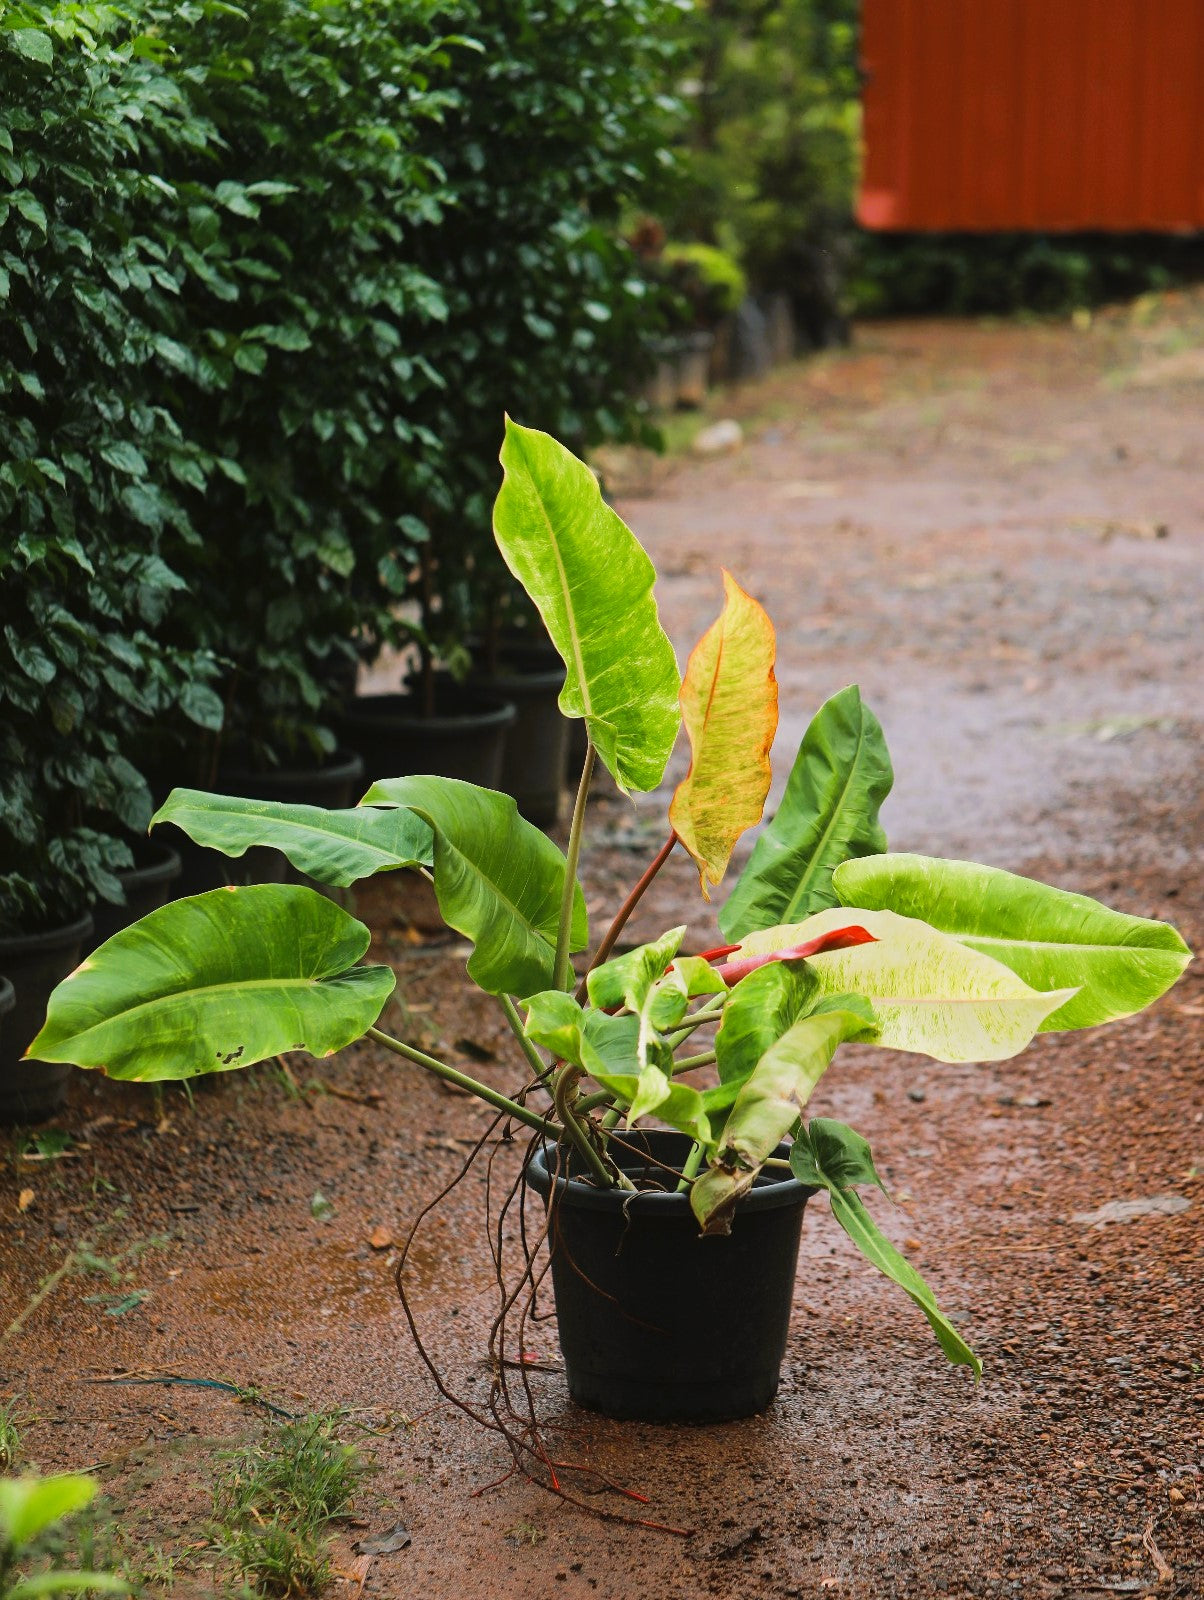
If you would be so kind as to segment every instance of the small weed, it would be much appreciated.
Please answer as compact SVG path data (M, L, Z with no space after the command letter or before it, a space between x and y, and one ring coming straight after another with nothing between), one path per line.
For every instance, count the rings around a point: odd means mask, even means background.
M322 1589L330 1579L329 1541L316 1532L297 1529L286 1520L274 1519L261 1525L252 1523L235 1530L223 1546L223 1552L244 1580L242 1593L260 1596L284 1597L311 1595Z
M13 1466L19 1454L21 1443L20 1434L16 1421L17 1396L10 1401L0 1404L0 1471L7 1471Z
M504 1536L514 1544L536 1546L544 1541L546 1533L534 1524L524 1520L519 1520Z
M343 1417L315 1414L272 1427L263 1441L225 1455L225 1469L214 1485L213 1503L219 1546L244 1580L249 1594L285 1597L313 1592L329 1579L329 1542L324 1533L329 1522L345 1513L357 1486L368 1468L356 1448L338 1441L334 1431Z

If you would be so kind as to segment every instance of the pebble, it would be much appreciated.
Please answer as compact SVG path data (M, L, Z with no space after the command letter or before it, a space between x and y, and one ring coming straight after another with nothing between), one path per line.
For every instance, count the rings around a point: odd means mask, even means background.
M702 456L711 456L732 453L740 449L744 441L744 435L740 424L733 419L723 419L705 427L695 437L692 444L693 453Z

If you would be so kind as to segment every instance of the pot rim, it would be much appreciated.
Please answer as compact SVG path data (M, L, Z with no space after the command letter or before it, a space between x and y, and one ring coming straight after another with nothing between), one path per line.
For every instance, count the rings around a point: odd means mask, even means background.
M401 728L415 734L459 734L473 730L503 729L512 725L518 716L514 704L496 695L470 691L465 695L466 709L454 713L442 712L430 717L423 717L417 709L417 697L400 692L356 696L347 706L341 716L346 727L360 729Z
M41 953L70 945L88 938L93 930L93 920L90 912L86 912L73 921L40 932L18 933L0 936L0 955L11 954L24 956L28 953Z
M287 782L291 780L311 781L321 779L333 782L357 779L363 775L364 768L363 757L348 747L340 745L332 752L329 761L319 766L306 767L282 766L265 769L261 771L236 765L218 767L217 782L253 783L267 781Z
M553 1175L548 1164L549 1148L541 1143L524 1166L524 1181L546 1201L555 1186L558 1202L580 1209L634 1213L670 1221L691 1215L689 1194L679 1192L602 1190L575 1176ZM737 1216L804 1204L817 1190L792 1176L779 1178L776 1174L764 1177L735 1204ZM692 1143L688 1136L667 1130L637 1130L634 1136L644 1140L655 1149L654 1141L665 1144L677 1140L684 1155ZM621 1163L630 1170L642 1164L627 1151L628 1161ZM781 1142L773 1153L780 1158L788 1154L790 1146Z
M146 853L153 852L159 858L128 869L121 869L116 875L127 892L127 899L131 890L135 891L162 882L172 883L182 872L182 861L177 851L167 844L155 839L139 840L139 845Z

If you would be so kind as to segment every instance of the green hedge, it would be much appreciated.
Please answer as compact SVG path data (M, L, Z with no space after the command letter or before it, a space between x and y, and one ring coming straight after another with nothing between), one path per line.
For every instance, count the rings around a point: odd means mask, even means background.
M673 0L261 0L244 10L215 0L86 7L0 3L0 519L15 532L0 554L0 592L7 626L0 652L0 917L29 924L114 893L123 835L147 820L146 770L206 782L222 755L269 766L328 750L334 682L355 653L410 630L454 652L502 586L487 529L504 410L583 446L642 427L630 385L656 321L615 219L669 167L666 28ZM425 600L425 623L398 621L398 602Z
M158 630L185 581L163 556L164 536L193 537L184 501L196 449L161 398L173 355L162 342L163 306L178 294L178 269L168 260L173 202L157 180L153 150L206 148L215 135L149 53L120 33L128 31L112 11L28 5L0 12L0 618L0 929L51 923L76 914L93 899L119 897L112 869L128 863L126 832L146 827L151 801L134 754L147 729L164 717L202 729L220 724L222 704L210 686L217 665L203 650L167 646Z

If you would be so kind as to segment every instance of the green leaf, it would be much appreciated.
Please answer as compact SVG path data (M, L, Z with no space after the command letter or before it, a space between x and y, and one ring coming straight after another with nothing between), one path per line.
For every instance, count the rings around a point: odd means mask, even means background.
M5 1600L34 1600L43 1595L66 1593L85 1594L95 1592L131 1596L136 1592L129 1579L113 1574L59 1569L41 1573L19 1581L5 1592Z
M790 1158L793 1171L800 1181L819 1187L849 1188L862 1183L873 1185L887 1192L875 1166L868 1140L847 1125L830 1119L815 1118L796 1137Z
M53 65L53 47L51 37L41 30L32 28L13 28L4 35L21 55L45 65Z
M1187 945L1170 924L1123 914L1085 897L992 867L907 854L886 854L843 864L833 882L843 905L889 909L922 920L973 949L1002 963L1038 990L1078 988L1076 996L1043 1020L1039 1031L1083 1028L1132 1014L1151 1004L1177 980L1192 958Z
M221 699L214 690L204 683L193 681L186 684L180 696L180 709L189 720L207 731L217 731L221 729L224 718L224 707Z
M728 1116L717 1161L692 1185L691 1206L705 1233L730 1232L731 1214L737 1200L751 1188L761 1167L796 1122L841 1042L864 1035L868 1026L863 1012L838 1010L802 1018L770 1047L740 1087Z
M61 1518L89 1504L95 1495L97 1485L91 1478L76 1474L63 1474L46 1477L26 1476L0 1479L0 1544L16 1548L28 1544Z
M676 956L686 930L685 924L667 932L655 941L636 948L595 968L587 976L587 990L591 1004L599 1009L608 1009L623 1006L637 1012L651 988L664 974Z
M791 947L847 924L851 915L876 941L813 956L808 961L825 995L857 994L868 998L880 1026L875 1044L923 1054L945 1062L1000 1060L1018 1054L1030 1041L1043 1020L1072 998L1073 990L1035 991L1009 968L922 922L887 911L852 910L838 907L819 913L803 923L752 934L739 947L743 957Z
M101 1069L110 1077L143 1081L184 1078L240 1067L295 1049L326 1057L360 1037L376 1021L396 982L391 969L356 965L370 943L370 931L327 898L302 886L257 885L215 890L165 905L106 941L52 993L45 1025L26 1053L33 1059Z
M179 788L173 790L150 824L172 823L197 843L236 858L253 846L269 846L281 851L296 869L325 884L344 887L383 871L432 864L432 834L427 822L404 808L381 810L363 807L332 811L312 806L232 797Z
M523 1001L528 1013L525 1033L533 1042L551 1051L556 1058L581 1067L592 1075L598 1070L620 1072L630 1069L635 1064L639 1029L638 1019L631 1016L612 1016L597 1010L585 1010L569 993L547 989Z
M858 688L853 685L830 698L814 717L801 744L777 813L759 837L744 871L718 916L725 939L735 940L757 930L798 919L837 903L831 880L834 869L847 858L885 851L886 837L878 822L878 811L891 786L894 776L881 729L872 712L862 704Z
M146 459L137 448L127 441L120 440L102 445L100 453L103 460L115 469L138 478L146 477L148 469Z
M566 716L583 717L597 753L623 791L654 789L662 776L680 724L680 679L672 647L660 624L653 589L655 569L629 529L602 499L598 483L588 467L548 435L507 421L501 460L506 475L494 509L494 533L504 559L535 604L567 668L559 705Z
M843 1187L817 1170L813 1157L808 1154L803 1141L796 1141L791 1157L792 1166L800 1180L807 1183L818 1181L828 1192L832 1214L868 1261L903 1289L923 1312L950 1362L969 1366L979 1378L982 1371L981 1361L940 1310L933 1293L920 1274L877 1228L860 1198L851 1188Z
M470 977L487 992L526 995L551 987L566 862L558 848L538 829L520 816L512 797L457 780L428 775L389 779L375 784L361 803L405 805L424 819L433 830L435 891L444 920L476 945L467 965ZM575 884L570 950L584 949L588 941L588 925L582 888Z
M653 1109L658 1120L698 1141L708 1150L713 1148L714 1140L702 1095L690 1086L670 1081L657 1068L650 1068L640 1074L592 1070L591 1075L601 1086L613 1093L621 1104L629 1108L628 1122ZM662 1086L653 1082L651 1077L653 1073L667 1085L667 1093L653 1093ZM640 1105L641 1093L645 1096L645 1105Z
M777 963L755 970L734 986L723 1010L723 1019L714 1041L720 1082L742 1081L752 1072L767 1050L795 1023L811 1011L822 993L818 979L807 962Z

